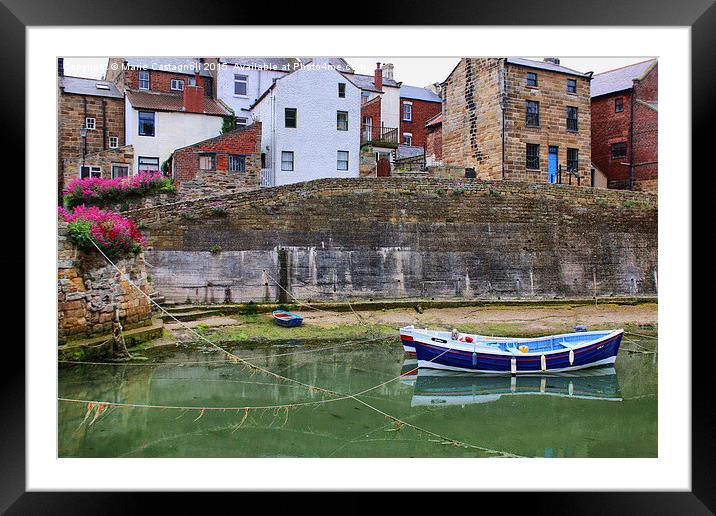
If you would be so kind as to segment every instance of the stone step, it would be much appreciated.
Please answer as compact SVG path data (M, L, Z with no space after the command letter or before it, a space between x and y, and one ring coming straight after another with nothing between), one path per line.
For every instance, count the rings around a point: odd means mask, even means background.
M85 339L74 340L62 345L58 346L58 360L79 360L104 356L110 352L112 344L112 333ZM142 326L128 330L122 331L125 341L125 345L129 348L141 343L161 337L163 333L164 324L163 320L159 318L152 319L150 325Z
M220 314L222 313L217 310L196 310L192 311L178 313L171 313L171 315L163 314L160 316L163 321L167 323L178 321L184 322L191 321Z

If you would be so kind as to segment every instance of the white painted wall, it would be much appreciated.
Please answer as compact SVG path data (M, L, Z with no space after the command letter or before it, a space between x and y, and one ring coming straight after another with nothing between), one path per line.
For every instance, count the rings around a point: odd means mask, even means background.
M276 186L327 177L358 177L360 132L360 89L334 70L321 68L321 59L314 59L315 68L305 67L278 80L275 86L252 111L254 119L262 121L262 150L267 156L267 166L274 168ZM294 171L281 171L281 151L294 151ZM286 128L284 121L284 108L297 108L297 128ZM337 171L337 150L349 152L348 171ZM348 112L348 131L337 131L337 114L339 110ZM338 82L346 84L346 98L338 98Z
M134 157L133 174L138 174L138 157L159 157L159 166L178 148L217 136L221 133L222 123L222 117L191 113L167 112L155 112L155 137L138 135L138 112L127 100L125 113L126 119L126 143L134 146Z
M249 109L256 101L271 85L274 79L285 76L286 72L267 70L259 70L242 67L227 63L222 63L217 70L217 97L231 107L237 117L248 118L247 122L249 125L252 121ZM234 74L248 75L247 96L238 96L234 94Z
M383 93L381 101L381 119L383 126L391 128L400 128L400 107L400 87L393 87L383 86Z

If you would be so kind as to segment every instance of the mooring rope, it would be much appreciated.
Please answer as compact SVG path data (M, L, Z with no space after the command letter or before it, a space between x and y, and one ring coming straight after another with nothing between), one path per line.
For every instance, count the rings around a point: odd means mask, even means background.
M404 425L414 429L460 446L466 446L481 449L481 447L446 437L436 433L401 420L373 406L353 395L341 393L332 390L317 386L308 384L295 379L283 376L249 362L225 349L206 338L185 324L167 311L157 303L129 278L102 250L91 236L89 238L93 245L100 253L122 276L131 286L137 290L164 313L173 319L187 330L206 342L211 346L230 357L231 359L252 369L282 380L302 385L310 391L308 392L320 391L335 397L344 397L355 401L393 421L397 425ZM68 398L63 401L70 401ZM444 353L450 350L448 348Z

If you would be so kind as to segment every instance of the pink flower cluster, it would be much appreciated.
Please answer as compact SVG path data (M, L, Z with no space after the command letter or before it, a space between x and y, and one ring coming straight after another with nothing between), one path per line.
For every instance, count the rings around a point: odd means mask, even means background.
M160 172L142 172L135 176L110 179L91 177L93 178L76 178L67 185L64 191L65 200L68 207L76 206L82 204L100 204L117 201L133 196L140 196L162 188L168 188L172 187L172 181Z
M75 207L73 211L68 211L63 208L59 208L59 214L62 219L71 224L78 221L90 222L90 234L85 236L87 240L75 242L86 250L95 249L89 240L90 236L107 256L122 256L140 251L146 244L145 240L132 220L114 212L101 210L95 206L87 207L83 205Z

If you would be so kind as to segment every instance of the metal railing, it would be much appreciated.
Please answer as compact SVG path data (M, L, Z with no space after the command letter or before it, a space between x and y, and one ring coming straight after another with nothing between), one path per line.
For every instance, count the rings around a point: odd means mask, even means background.
M572 184L573 178L576 178L576 183L579 187L581 183L581 178L578 170L573 170L568 167L564 167L560 164L558 168L557 177L557 184ZM566 180L563 179L563 173L566 177Z
M271 187L275 185L275 176L273 172L273 169L269 168L261 168L261 180L260 187Z
M373 126L369 124L362 124L361 131L361 144L370 143L379 143L396 145L399 143L398 132L398 128L392 128L381 126Z

